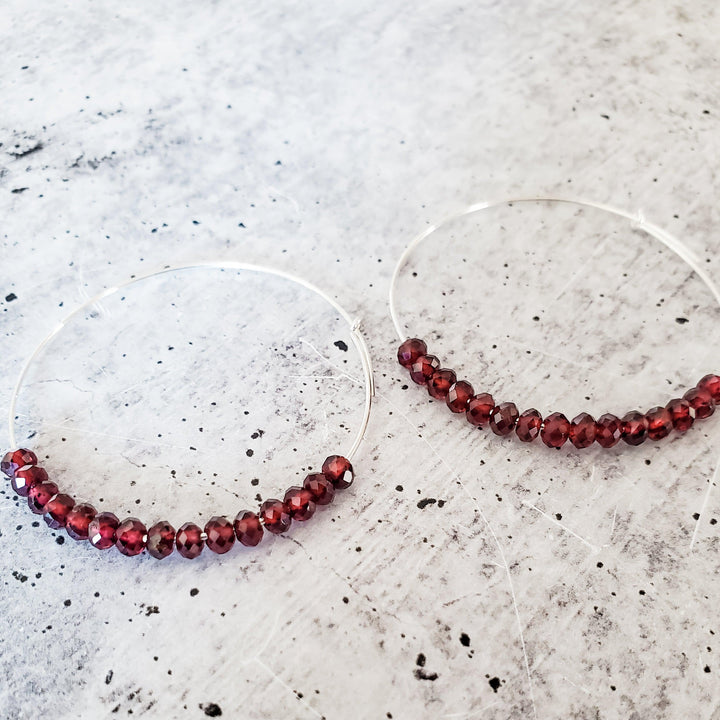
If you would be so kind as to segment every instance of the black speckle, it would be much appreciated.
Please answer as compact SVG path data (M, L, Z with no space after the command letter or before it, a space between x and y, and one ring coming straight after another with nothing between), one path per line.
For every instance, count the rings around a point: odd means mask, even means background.
M415 675L416 679L420 680L424 680L433 681L437 680L438 676L437 672L429 673L426 672L420 668L416 668L414 675Z
M158 606L154 605L150 606L147 606L145 614L146 617L151 615L154 614L159 614L159 610Z
M69 607L72 603L71 599L66 599L64 602L65 607Z
M563 520L562 519L562 514L557 512L555 516L557 521Z
M254 453L255 452L251 449L247 449L246 451L246 455L249 457L252 457Z
M11 189L11 193L15 194L19 194L29 189L28 187L22 187L18 188Z
M402 492L403 490L403 486L401 485L397 485L395 489L397 490L395 491Z
M692 518L697 521L700 517L699 513L695 512L697 513L693 513Z
M251 485L253 486L257 486L259 483L259 479L257 478L253 478L251 481Z
M687 318L683 317L678 317L674 320L679 324L685 324L690 321Z
M470 639L468 635L467 634L463 632L460 636L460 642L463 646L468 647L469 647L470 643Z
M339 349L344 352L348 352L348 347L346 343L341 340L339 340L333 343Z
M190 591L190 596L193 597L197 595L198 595L199 591L197 588L192 588Z
M6 297L5 295L5 300L6 302L10 302L16 300L17 298L17 296L13 293L9 293Z
M56 543L59 545L60 545L64 544L65 540L64 536L57 536L55 539Z
M610 119L609 115L605 114L601 114L600 116L605 119L608 120Z
M501 682L499 678L498 677L494 677L489 679L489 684L496 694L501 684Z
M427 498L420 500L417 504L418 509L423 509L429 505L434 504L437 502L435 498Z
M113 677L113 671L111 668L106 675L105 680L105 685L109 685Z
M426 657L423 653L419 653L416 659L416 665L419 667L424 667L426 663Z
M603 563L600 561L598 561L596 565L598 568L602 568L603 567Z
M711 671L710 667L707 664L704 668L704 672L706 673L710 673Z
M37 142L35 145L26 150L17 152L9 152L9 154L15 158L20 158L25 157L31 154L40 150L44 147L42 142Z
M211 704L206 705L204 709L204 714L209 717L220 717L222 714L222 710L218 705L214 703L209 703Z
M342 599L343 603L348 604L349 602L349 598L346 596L345 595Z
M25 575L17 571L13 571L12 575L15 578L20 582L23 583L27 581L28 577Z

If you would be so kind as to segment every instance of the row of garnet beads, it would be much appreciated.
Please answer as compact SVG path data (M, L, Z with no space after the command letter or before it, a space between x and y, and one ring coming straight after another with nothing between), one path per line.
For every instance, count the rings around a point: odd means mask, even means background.
M286 491L283 500L269 499L263 502L258 512L242 510L232 522L225 517L215 516L205 524L204 529L192 522L185 523L176 531L168 521L158 522L148 529L140 520L130 517L121 522L113 512L99 512L89 503L78 503L69 495L59 492L58 486L48 478L48 473L38 465L36 454L25 448L6 453L0 465L0 470L10 478L11 486L18 496L26 498L31 511L42 516L52 529L64 528L70 537L78 541L88 540L94 547L104 550L115 546L123 555L134 556L146 551L158 560L169 556L175 548L181 556L191 559L198 557L205 546L214 553L223 554L229 551L236 541L246 546L256 546L263 538L264 530L274 534L285 533L294 521L306 521L313 515L318 505L327 505L332 502L336 491L350 486L354 478L353 466L345 457L334 455L326 458L321 473L308 474L301 486L293 486Z
M398 350L398 362L409 371L411 379L417 384L426 386L431 397L444 401L453 413L464 413L472 425L482 427L489 426L495 434L503 436L515 433L521 441L531 442L539 436L547 447L560 448L569 440L576 448L587 448L595 442L605 448L614 447L621 439L630 445L639 445L648 438L655 441L665 438L673 429L681 433L686 432L696 419L705 419L714 413L716 404L720 404L720 376L712 374L704 376L696 386L684 394L682 398L672 399L665 407L657 406L645 413L630 411L621 418L609 413L595 420L589 413L582 413L570 421L562 413L556 412L544 418L534 407L521 413L513 402L496 403L489 393L476 394L471 384L464 380L458 381L453 370L440 367L438 357L428 354L426 343L414 337L402 343Z

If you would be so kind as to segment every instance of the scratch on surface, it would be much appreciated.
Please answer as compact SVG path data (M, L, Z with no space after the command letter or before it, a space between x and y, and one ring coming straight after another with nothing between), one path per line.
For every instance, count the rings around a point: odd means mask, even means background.
M584 544L594 553L599 553L599 548L572 530L567 526L555 518L549 515L531 503L522 500L522 504L532 509L537 512L552 523L556 525L566 532L582 542Z
M720 476L720 461L718 461L705 493L692 536L688 551L692 551L698 535L700 523L702 519L709 500L712 489L717 483Z
M613 535L616 522L617 514L617 505L616 503L614 510L612 520L611 527L608 539L609 544L612 540Z
M476 717L484 713L488 710L500 704L500 703L496 701L477 710L468 712L456 713L451 713L443 715L442 717L447 718L469 718Z
M320 718L324 717L304 699L300 697L263 661L259 657L253 658L257 664L272 676L272 678L282 685L296 699L316 716Z

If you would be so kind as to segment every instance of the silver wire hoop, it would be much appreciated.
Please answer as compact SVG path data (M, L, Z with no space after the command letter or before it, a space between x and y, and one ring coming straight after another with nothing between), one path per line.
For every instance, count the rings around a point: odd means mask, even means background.
M356 453L365 436L369 421L373 397L375 392L372 365L367 345L360 331L361 320L352 318L336 301L321 289L301 278L286 272L265 266L229 261L205 261L189 264L167 266L103 290L67 315L40 343L24 363L15 385L9 406L8 417L8 424L11 447L17 447L15 428L15 414L20 391L31 365L47 346L75 317L105 298L132 285L161 275L203 268L255 272L277 277L296 284L318 295L334 309L350 327L352 342L360 356L365 384L364 412L360 427L350 449L345 455L350 461Z
M469 206L460 212L445 219L441 222L430 226L412 239L401 255L394 269L389 288L389 311L396 332L401 342L411 336L406 331L406 326L400 322L396 298L397 283L402 270L413 252L422 241L443 225L475 212L504 205L534 202L550 202L574 205L602 210L611 214L630 220L637 227L656 239L684 261L702 280L713 295L717 304L720 306L720 291L709 275L703 268L701 262L690 249L672 235L658 226L646 221L642 211L632 213L610 205L588 200L553 196L527 196L529 197L508 198L477 203Z

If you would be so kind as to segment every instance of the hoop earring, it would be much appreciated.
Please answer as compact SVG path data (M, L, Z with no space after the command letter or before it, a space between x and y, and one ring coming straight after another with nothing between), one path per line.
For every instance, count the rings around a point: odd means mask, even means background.
M176 547L181 556L190 559L198 557L206 545L214 553L223 554L229 551L236 541L245 546L257 546L266 531L275 534L285 533L294 521L306 521L314 514L316 507L331 504L337 491L348 488L355 478L352 460L360 447L368 426L374 392L373 372L369 352L357 322L329 295L303 279L276 269L238 262L202 262L163 268L102 291L72 312L43 339L26 361L18 377L9 407L9 432L11 443L16 446L16 410L19 394L29 370L38 357L72 320L89 312L101 301L138 283L169 274L201 269L257 273L287 281L314 293L327 303L350 328L350 336L361 361L364 386L364 409L359 428L347 452L328 456L319 471L308 474L301 486L290 487L281 499L266 499L257 510L242 510L232 521L222 516L213 516L203 527L189 521L176 530L168 521L158 521L149 528L137 518L129 517L121 521L113 512L99 512L90 503L78 503L69 495L59 490L32 450L23 448L8 452L1 461L0 469L10 480L12 488L17 495L26 500L31 511L41 516L52 529L65 529L70 537L79 541L88 540L91 545L102 550L115 546L123 555L132 556L145 552L158 560L169 556Z

